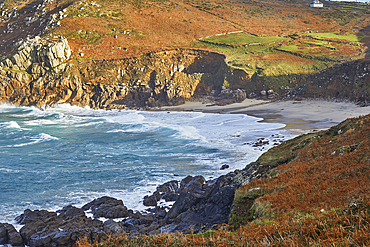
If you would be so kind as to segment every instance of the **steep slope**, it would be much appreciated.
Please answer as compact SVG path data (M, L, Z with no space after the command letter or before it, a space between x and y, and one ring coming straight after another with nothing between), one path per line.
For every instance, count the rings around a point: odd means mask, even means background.
M330 97L360 101L365 104L368 97L367 81L368 73L357 70L349 76L353 79L362 81L354 87L347 85L347 72L358 64L347 63L345 71L335 68L330 73L330 68L323 74L308 76L326 68L367 55L369 18L367 5L325 3L329 6L323 9L309 8L305 1L215 1L185 1L175 0L155 1L127 0L91 1L53 0L28 0L24 1L5 1L1 4L0 31L3 35L0 40L1 100L23 105L36 105L41 107L59 103L70 103L81 106L87 105L94 108L150 107L166 104L176 104L195 96L209 93L215 90L213 96L221 93L222 88L237 90L228 95L223 104L242 100L246 95L238 89L244 90L249 97L276 98L301 96L306 97L323 97L327 92ZM218 43L208 41L215 37L229 37L230 32L260 39L262 43ZM194 62L194 58L206 61L205 70L199 67L195 72L181 71ZM333 36L336 45L326 44L318 34ZM338 74L335 83L322 82L334 73ZM154 90L153 86L154 76L158 76L156 84L162 84ZM343 41L340 37L349 37L356 41ZM346 89L334 92L333 87ZM361 68L367 68L365 59ZM165 51L172 55L165 57ZM141 66L134 66L138 61ZM360 93L349 93L353 90ZM181 57L187 57L185 62Z
M78 61L68 61L71 52L65 37L58 41L44 43L39 39L28 40L19 44L17 53L0 64L0 85L2 89L0 93L0 100L21 105L35 105L39 107L65 103L81 106L89 106L93 108L115 108L156 106L182 103L193 96L199 83L204 89L209 91L215 88L221 88L227 68L222 55L206 51L185 49L144 54L138 57L130 58L86 62ZM210 85L208 90L206 85Z
M230 218L230 223L237 226L248 224L246 231L257 224L276 224L276 229L280 228L283 235L280 237L274 234L269 241L276 242L287 241L291 243L310 244L321 242L326 245L335 242L339 243L368 244L370 240L367 234L368 224L365 219L369 217L368 211L369 205L369 167L370 115L354 119L349 119L330 129L309 137L309 144L294 150L296 158L289 162L269 172L268 177L256 180L237 190L234 201L234 205ZM284 147L284 146L272 149L267 153L272 153ZM359 222L354 218L363 217ZM262 236L256 237L262 239Z
M224 225L217 230L210 230L202 233L185 235L181 234L162 234L151 236L129 237L125 235L109 239L108 241L91 245L86 238L79 241L77 246L96 246L104 244L111 246L134 246L139 244L143 246L264 246L282 245L307 246L315 245L324 246L342 245L347 246L368 246L370 242L369 230L370 210L369 192L370 172L369 166L370 156L369 150L370 140L370 115L347 120L325 131L303 135L283 143L271 149L265 153L254 163L249 165L255 167L254 177L250 182L236 190L229 221L230 226ZM240 181L241 176L236 176L230 180L232 184ZM244 171L237 171L238 175L242 174Z

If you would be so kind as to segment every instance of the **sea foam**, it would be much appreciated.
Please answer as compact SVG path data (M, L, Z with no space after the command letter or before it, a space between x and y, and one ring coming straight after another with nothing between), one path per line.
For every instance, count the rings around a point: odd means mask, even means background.
M34 137L31 137L30 139L31 141L29 142L17 144L12 145L8 145L8 147L21 147L25 146L32 145L39 143L44 142L55 140L59 140L59 138L55 137L45 133L41 133Z
M249 144L261 137L268 138L273 134L284 132L278 130L282 125L269 123L265 124L259 123L260 119L240 114L217 114L194 112L151 112L131 110L93 110L87 107L83 108L64 104L43 110L27 107L17 107L0 105L0 181L0 202L0 222L6 222L23 212L26 208L35 209L57 210L67 205L81 206L101 196L111 196L122 200L128 208L136 210L145 209L142 203L144 196L153 193L158 185L171 180L180 180L188 175L202 175L207 179L214 178L236 169L241 169L264 152ZM219 170L224 163L230 165L230 170ZM18 170L17 176L9 176L11 170Z

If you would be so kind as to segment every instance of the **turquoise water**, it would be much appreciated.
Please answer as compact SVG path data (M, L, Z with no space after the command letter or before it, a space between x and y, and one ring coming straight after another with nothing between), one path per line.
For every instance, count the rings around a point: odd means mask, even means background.
M151 112L127 110L104 111L61 105L43 111L33 107L17 107L2 103L0 111L0 222L8 222L28 208L54 210L70 204L80 206L100 196L107 195L122 199L125 205L133 209L143 209L142 198L161 183L174 179L180 179L188 175L202 175L209 179L226 173L231 170L243 168L247 164L257 158L263 151L249 144L262 136L268 138L279 133L290 139L282 129L283 124L259 123L259 119L240 114L209 114L193 112ZM229 170L222 171L218 169L224 164L231 165Z

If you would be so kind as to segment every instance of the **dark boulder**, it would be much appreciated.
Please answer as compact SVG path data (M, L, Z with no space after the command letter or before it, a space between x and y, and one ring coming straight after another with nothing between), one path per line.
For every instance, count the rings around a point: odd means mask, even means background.
M57 216L57 213L53 212L49 212L45 210L35 210L33 211L29 209L26 209L23 214L22 214L14 219L17 223L22 225L25 224L33 222L42 218L43 219L47 221L47 219Z
M114 198L105 196L104 197L98 198L87 204L82 207L82 210L86 211L91 210L94 218L104 217L107 218L124 218L129 216L129 212L126 206L125 207L122 201L123 200L118 200Z
M28 219L27 223L21 228L20 233L25 244L30 247L37 246L74 246L75 242L79 239L86 236L91 243L95 239L104 239L107 235L102 230L102 221L94 220L86 217L83 210L72 206L67 206L55 213L51 212L47 213L44 210L41 214L37 211L25 210L22 219ZM39 218L33 217L39 214ZM31 217L24 217L26 216L33 216Z
M22 247L24 246L22 238L20 234L20 233L17 232L13 225L5 223L0 223L0 245L6 245L8 244L14 247Z
M174 201L177 199L178 193L177 195L178 186L178 182L177 180L173 180L158 186L153 194L149 196L145 196L143 201L143 205L146 206L157 206L158 200L159 202L162 198L163 199L167 201Z
M59 210L55 213L58 213L67 217L72 217L70 218L76 217L85 216L85 212L82 209L74 207L74 206L69 205L62 208L62 210Z
M180 190L186 188L184 187L194 179L193 177L189 175L190 176L188 176L181 180L180 184L180 188L179 188Z
M156 190L153 194L149 196L145 196L143 202L144 206L157 206L157 202L161 199L161 195L159 191Z
M163 198L166 202L170 202L175 201L178 199L178 193L174 192L170 192L166 193L166 194L162 196L162 200Z
M178 188L178 182L177 180L174 180L167 182L157 187L156 191L160 193L172 192L177 190Z
M224 170L229 168L229 165L225 164L221 166L220 170Z
M187 192L192 192L194 189L198 188L202 188L203 185L205 181L205 179L203 176L199 176L191 177L193 176L188 176L182 180L179 188L178 193Z
M170 181L158 186L156 190L153 194L149 196L145 196L143 202L144 206L157 206L158 201L162 200L163 198L166 202L175 201L178 199L180 193L187 192L191 192L195 190L203 187L205 180L203 176L196 176L194 177L190 176L186 176L180 183L180 187L178 186L179 182L175 180Z

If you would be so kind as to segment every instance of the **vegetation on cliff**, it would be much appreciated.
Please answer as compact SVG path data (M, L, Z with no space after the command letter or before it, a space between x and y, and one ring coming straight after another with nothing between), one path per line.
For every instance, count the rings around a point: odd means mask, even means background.
M370 214L369 187L370 178L369 174L370 115L348 120L325 131L304 135L288 141L268 151L257 160L263 166L271 165L274 169L268 171L263 178L253 180L236 191L233 208L230 215L229 226L223 225L219 229L202 233L185 235L181 234L165 234L153 236L130 237L125 236L109 239L106 243L89 244L85 238L79 241L77 246L147 246L246 246L250 245L267 246L279 245L308 246L314 245L327 246L366 246L370 244L369 227Z
M370 96L370 71L369 54L370 30L369 4L325 2L326 8L308 8L308 1L298 0L285 1L249 0L242 1L208 0L80 0L0 0L0 31L2 35L0 42L0 100L23 105L46 105L66 103L97 108L151 107L163 104L177 104L198 94L210 93L215 89L221 93L222 88L243 89L251 97L297 97L347 99L367 104ZM348 120L330 130L301 136L272 149L259 158L254 165L269 171L264 176L240 188L236 192L228 226L203 233L113 238L104 243L95 243L94 246L154 246L230 246L290 244L299 246L314 245L369 245L369 157L370 116ZM78 241L78 246L92 246L86 239Z
M232 90L241 89L245 91L248 97L276 98L289 97L312 97L346 99L366 104L370 92L366 85L369 72L356 70L352 78L362 80L355 85L346 83L347 72L352 70L357 64L351 62L361 58L367 64L368 48L370 38L369 27L369 5L360 3L340 3L326 2L324 8L310 8L307 2L302 0L288 1L229 1L209 0L205 1L189 0L184 1L178 0L145 1L141 0L80 0L31 0L13 1L1 0L0 32L3 33L0 43L0 66L2 75L6 75L1 81L7 81L6 85L14 89L18 88L19 78L33 77L32 71L14 68L5 62L17 53L19 42L39 36L43 43L53 43L63 36L67 39L72 54L64 62L75 68L55 74L51 73L54 81L63 78L70 84L79 84L82 80L78 71L90 68L91 62L143 57L149 54L180 49L191 49L212 51L226 55L227 68L216 72L218 78L212 86L212 78L203 83L192 82L190 87L199 88L198 93L190 92L191 96L209 93L215 90L220 94L222 86ZM108 106L97 102L92 103L74 96L79 95L81 90L72 90L66 84L61 90L71 90L62 94L53 92L45 97L52 97L54 102L63 102L105 108L116 108L142 106L142 101L132 104ZM0 100L25 105L40 104L31 100L12 100L25 93L17 91L16 96L7 95ZM153 104L146 95L140 95L145 106L168 104L171 100ZM339 75L337 80L324 83L334 69ZM48 88L47 76L41 74L43 82L29 81ZM338 65L346 63L348 68L338 71ZM318 72L323 72L325 79L318 78ZM131 76L124 82L130 84ZM83 88L89 86L85 80ZM331 90L345 87L345 90ZM42 68L34 71L49 70ZM41 99L42 104L49 104ZM135 78L142 81L146 78Z

